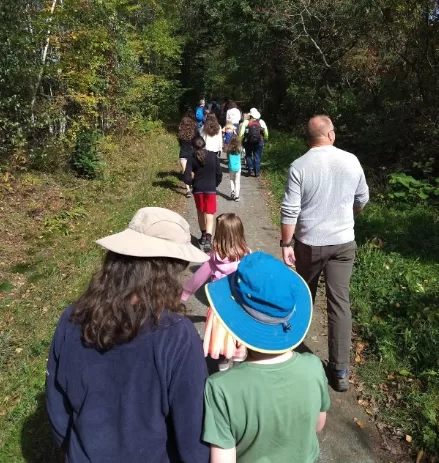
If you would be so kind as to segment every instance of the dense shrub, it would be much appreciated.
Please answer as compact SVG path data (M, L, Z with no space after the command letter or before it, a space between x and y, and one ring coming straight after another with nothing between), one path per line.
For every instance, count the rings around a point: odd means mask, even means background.
M99 136L96 131L83 131L78 134L75 148L72 154L71 161L72 168L79 176L91 179L95 178L100 174L103 163L100 155L98 151L98 144Z

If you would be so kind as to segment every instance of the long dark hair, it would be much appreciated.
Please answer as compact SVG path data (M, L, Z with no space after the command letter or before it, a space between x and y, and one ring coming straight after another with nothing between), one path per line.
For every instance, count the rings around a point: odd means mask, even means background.
M193 149L194 147L194 152L193 154L201 166L204 166L206 161L206 156L205 143L204 139L200 136L196 135L198 136L193 137L191 142Z
M204 125L203 128L204 133L208 135L209 136L214 136L218 134L221 130L221 126L219 124L216 115L213 113L211 113L206 116L206 120Z
M185 307L181 300L182 287L178 275L188 266L187 262L178 259L161 257L144 258L127 256L108 251L104 258L102 268L94 274L88 288L75 304L70 319L82 327L82 341L100 351L106 351L117 345L129 342L136 337L142 327L146 323L157 324L164 309L179 313L185 313Z
M191 118L192 117L184 116L179 125L178 132L178 139L182 141L189 141L193 138L196 133L197 128L197 124L196 120Z

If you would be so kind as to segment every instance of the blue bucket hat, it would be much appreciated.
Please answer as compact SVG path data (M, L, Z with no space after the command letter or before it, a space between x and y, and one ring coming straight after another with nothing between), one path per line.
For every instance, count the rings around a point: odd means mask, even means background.
M308 286L299 275L273 256L260 252L255 252L244 257L238 266L236 272L221 279L206 285L206 293L212 308L222 323L234 338L252 350L264 353L283 353L296 347L302 342L310 326L312 315L312 299Z

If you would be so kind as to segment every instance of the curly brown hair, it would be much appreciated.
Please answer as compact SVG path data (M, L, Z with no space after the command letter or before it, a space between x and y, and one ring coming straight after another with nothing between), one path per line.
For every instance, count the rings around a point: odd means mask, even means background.
M189 141L196 135L197 131L197 124L196 120L188 116L184 116L179 125L178 132L178 139L182 141Z
M164 309L179 313L185 313L185 306L181 301L182 287L178 275L187 267L188 263L178 259L161 257L145 258L127 256L108 251L104 258L102 268L94 274L87 290L74 304L71 320L82 327L82 341L100 351L106 351L117 345L129 342L135 338L145 323L157 325Z
M213 113L211 113L206 116L206 120L204 125L203 128L204 133L208 135L209 136L214 136L218 134L221 130L221 126L219 124L216 115Z

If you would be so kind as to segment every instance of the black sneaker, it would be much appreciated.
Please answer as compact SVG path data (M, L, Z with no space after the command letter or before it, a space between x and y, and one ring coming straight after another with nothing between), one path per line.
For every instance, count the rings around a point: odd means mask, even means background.
M335 370L332 370L331 373L330 382L331 386L335 391L340 392L344 392L348 391L349 387L349 371L347 370L343 370L339 371Z
M202 232L201 238L198 240L200 245L203 246L206 244L207 240L206 236L206 232Z

